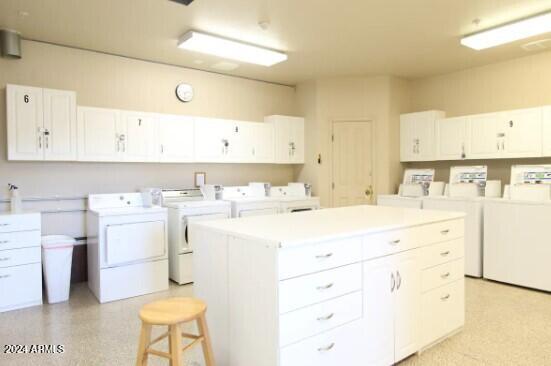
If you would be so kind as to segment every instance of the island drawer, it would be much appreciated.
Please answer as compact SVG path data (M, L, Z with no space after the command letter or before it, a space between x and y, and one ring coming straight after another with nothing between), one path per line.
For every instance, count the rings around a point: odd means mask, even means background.
M304 307L356 291L361 290L362 286L362 275L361 264L358 263L292 279L284 280L279 283L279 312L281 314Z
M464 241L463 238L434 244L421 248L421 267L423 269L432 267L464 257Z
M363 354L363 344L365 341L363 337L361 319L344 325L294 344L284 347L280 349L280 361L279 366L333 366L337 365L356 366L365 366Z
M0 233L0 250L10 249L14 249L27 247L40 246L41 236L38 230L32 231L26 231L6 233Z
M456 330L464 325L465 312L464 307L464 279L460 279L447 285L428 292L422 295L422 304L421 347L428 346Z
M287 313L280 316L280 346L285 346L344 324L360 318L362 314L362 295L361 290L353 293Z
M452 220L420 226L412 228L412 238L415 247L446 241L463 237L465 228L464 227L464 219L455 219L457 220Z
M345 265L361 261L361 237L350 238L330 241L302 246L286 248L281 249L279 253L279 279L286 279L306 274L320 271Z
M411 229L403 229L399 230L394 230L386 232L364 236L363 239L363 260L375 258L392 254L411 249L413 247L412 234Z
M0 268L22 265L22 264L41 263L41 247L31 247L31 248L27 248L7 250L0 251Z
M40 230L41 226L40 218L40 214L12 214L8 215L0 215L0 233L7 232L11 232L33 230Z
M464 277L464 259L460 258L451 262L445 263L422 271L422 292L426 292L450 283Z

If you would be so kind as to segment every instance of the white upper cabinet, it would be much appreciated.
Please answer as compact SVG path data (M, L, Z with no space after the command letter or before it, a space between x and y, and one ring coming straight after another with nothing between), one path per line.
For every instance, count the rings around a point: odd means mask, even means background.
M502 125L502 130L505 135L504 140L503 157L517 158L520 157L537 157L542 156L542 108L530 108L499 113Z
M437 160L458 160L467 158L469 149L467 136L468 132L468 119L465 117L457 117L451 118L439 119L436 124L436 138Z
M270 163L274 162L275 158L274 131L274 126L269 123L254 123L252 130L252 134L251 138L252 144L252 148L253 162L262 163Z
M121 114L121 122L117 129L121 155L124 161L135 162L153 162L159 160L159 155L157 147L157 115L139 112L122 111Z
M253 127L255 123L251 122L233 121L227 121L226 123L231 125L227 139L229 142L227 157L228 162L252 162L253 158L253 152L252 150L254 145L252 141L253 135Z
M278 115L265 117L265 122L273 124L275 140L275 162L282 164L304 164L304 118Z
M78 129L78 161L122 161L123 142L120 137L119 129L121 126L121 114L119 110L88 107L78 107L77 113Z
M233 125L224 120L211 118L195 118L195 125L194 133L195 139L195 160L199 162L225 162L229 160L228 156L230 145L229 135L230 137Z
M45 160L77 160L77 133L76 110L76 92L68 91L49 89L43 89L44 116L44 144Z
M174 115L160 115L158 122L158 131L157 133L158 139L159 162L194 162L194 119L190 117Z
M542 134L543 138L542 145L543 143L542 150L543 156L551 156L551 106L543 107L543 125Z
M488 113L490 114L485 114L469 116L469 133L468 138L470 142L470 150L469 159L481 159L498 157L503 149L504 143L504 132L502 132L502 124L500 121L499 114L495 113Z
M8 153L8 160L76 160L76 97L75 92L14 85L6 85L7 111Z
M400 115L400 153L401 161L427 161L434 160L436 155L435 142L435 135L436 121L445 117L445 112L433 110L428 111L404 114Z

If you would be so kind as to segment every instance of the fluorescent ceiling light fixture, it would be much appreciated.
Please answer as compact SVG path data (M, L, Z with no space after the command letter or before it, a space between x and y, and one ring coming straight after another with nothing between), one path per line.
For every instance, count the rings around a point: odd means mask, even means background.
M268 49L239 42L215 36L193 31L189 31L180 38L178 43L178 47L183 49L216 56L227 59L266 66L271 66L286 60L288 58L286 54Z
M462 38L461 44L476 50L480 50L501 45L545 33L551 32L551 13L548 13L536 16L494 28Z

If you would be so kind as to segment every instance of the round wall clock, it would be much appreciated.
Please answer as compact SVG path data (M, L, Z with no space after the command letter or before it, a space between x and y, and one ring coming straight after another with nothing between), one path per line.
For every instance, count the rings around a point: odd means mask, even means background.
M194 95L192 86L188 84L182 83L176 87L176 95L179 100L183 102L189 102L192 100Z

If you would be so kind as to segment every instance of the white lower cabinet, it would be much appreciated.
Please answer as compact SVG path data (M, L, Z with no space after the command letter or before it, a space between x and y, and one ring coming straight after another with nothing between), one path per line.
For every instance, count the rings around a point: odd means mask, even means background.
M419 257L417 249L400 254L369 261L364 264L364 305L365 339L372 340L366 344L366 365L389 365L399 361L414 353L418 350L419 343L418 339L420 310L419 305L420 289L419 266Z

